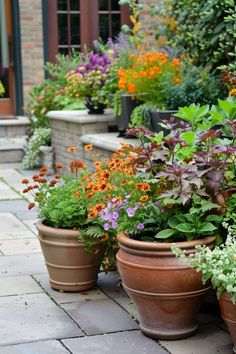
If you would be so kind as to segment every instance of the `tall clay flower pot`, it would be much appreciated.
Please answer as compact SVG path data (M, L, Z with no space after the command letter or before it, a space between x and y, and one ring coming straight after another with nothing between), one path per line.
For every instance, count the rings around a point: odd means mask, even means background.
M233 304L227 292L225 291L221 294L219 302L220 303L221 315L227 326L231 336L234 345L233 350L234 353L236 353L236 304Z
M69 292L76 292L88 290L95 286L97 280L97 276L104 252L104 245L100 242L96 242L94 245L94 251L92 254L88 254L82 244L78 242L78 231L67 229L60 229L47 226L40 221L36 225L38 232L38 236L49 275L49 280L52 288Z
M186 265L171 252L171 243L144 242L131 239L122 233L118 235L118 241L120 248L117 255L117 264L124 288L135 304L140 315L140 327L144 334L154 338L171 340L184 338L192 335L198 329L197 318L198 312L205 295L210 288L209 284L202 286L201 277L200 273ZM177 242L176 245L188 254L195 252L195 246L205 244L213 249L215 237L207 237L207 238L195 241L185 242Z

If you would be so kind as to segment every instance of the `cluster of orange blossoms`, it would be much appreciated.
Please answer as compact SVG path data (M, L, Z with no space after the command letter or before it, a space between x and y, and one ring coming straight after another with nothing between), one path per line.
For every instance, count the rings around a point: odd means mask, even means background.
M137 56L131 53L131 57L132 65L128 69L124 69L120 68L118 72L119 80L118 86L120 90L126 91L128 93L133 95L138 94L149 94L154 93L155 95L157 90L161 90L165 85L170 84L177 84L181 82L181 76L180 71L181 63L179 58L169 59L168 55L164 53L154 52L150 52L145 54ZM181 55L181 60L183 57Z

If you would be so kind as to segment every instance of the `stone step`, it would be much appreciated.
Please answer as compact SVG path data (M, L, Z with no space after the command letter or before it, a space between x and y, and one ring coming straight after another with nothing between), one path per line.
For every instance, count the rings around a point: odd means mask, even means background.
M11 118L0 117L0 138L4 138L22 136L26 135L27 131L27 129L29 126L29 119L25 117L21 117Z
M18 136L9 138L11 137L0 138L0 163L10 163L21 162L23 158L24 152L24 146L26 142L26 137L24 136Z

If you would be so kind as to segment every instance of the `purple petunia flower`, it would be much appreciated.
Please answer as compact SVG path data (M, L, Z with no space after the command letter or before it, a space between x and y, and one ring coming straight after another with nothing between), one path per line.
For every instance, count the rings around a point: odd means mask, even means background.
M135 211L135 208L127 208L127 210L126 211L129 217L133 217L135 213L136 209Z
M137 225L137 229L139 230L143 230L144 228L144 224L141 223Z
M111 226L113 227L111 228L117 228L118 225L117 222L113 221Z
M105 231L108 231L110 229L110 225L107 223L105 223L103 227Z

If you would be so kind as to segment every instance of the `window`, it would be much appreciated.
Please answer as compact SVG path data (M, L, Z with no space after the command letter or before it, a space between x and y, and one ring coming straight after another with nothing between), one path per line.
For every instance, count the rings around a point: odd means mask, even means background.
M66 54L70 54L73 48L80 50L85 45L91 48L94 40L100 38L105 41L110 37L115 38L120 31L121 25L125 23L129 23L129 16L128 5L119 7L119 0L52 0L48 1L45 1L47 13L47 32L48 60L55 62L55 56L58 52Z

